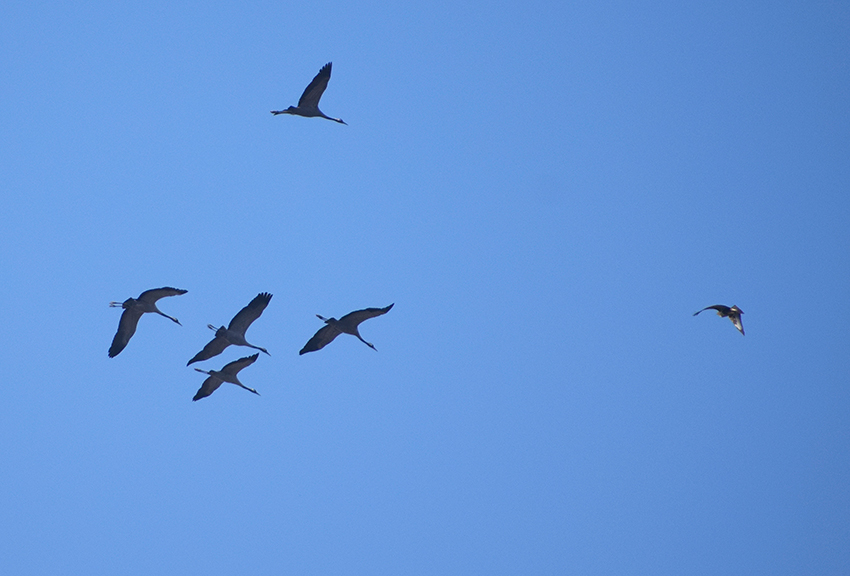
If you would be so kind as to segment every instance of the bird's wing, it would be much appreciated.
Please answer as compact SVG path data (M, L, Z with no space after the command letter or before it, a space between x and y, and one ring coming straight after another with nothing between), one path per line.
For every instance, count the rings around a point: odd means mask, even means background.
M330 325L325 325L308 341L299 353L301 355L310 352L319 350L334 340L342 332L335 327Z
M136 330L138 322L143 313L130 307L124 310L120 319L118 328L108 353L110 358L117 356L126 346Z
M229 363L222 368L221 372L236 375L239 371L255 362L259 355L258 353L251 356L241 358Z
M394 303L384 308L369 308L352 312L340 318L339 323L343 324L346 323L350 323L356 326L368 319L385 314L394 306Z
M318 108L319 101L327 87L331 74L332 63L329 62L323 67L306 88L299 100L298 108Z
M219 388L222 383L221 379L211 376L209 376L203 383L201 387L197 392L193 398L193 402L203 398L204 398L210 395Z
M161 298L165 297L185 294L187 290L178 289L171 287L165 287L161 288L148 290L141 293L138 299L149 302L155 302Z
M240 333L244 336L245 332L252 322L256 320L262 313L267 306L272 296L270 293L260 293L246 306L236 314L229 324L229 329Z
M730 315L731 320L735 326L742 334L743 335L745 334L740 315L736 314L734 315Z
M224 337L217 336L212 340L198 353L187 363L187 366L193 363L205 360L221 354L230 344Z
M719 312L723 315L728 315L730 308L726 306L722 305L711 305L693 314L695 316L704 311L709 309L713 309Z

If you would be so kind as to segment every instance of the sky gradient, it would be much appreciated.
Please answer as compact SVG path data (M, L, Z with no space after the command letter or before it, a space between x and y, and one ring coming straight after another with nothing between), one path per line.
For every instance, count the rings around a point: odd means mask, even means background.
M5 193L0 234L3 400L0 404L0 572L7 574L508 574L836 574L850 572L850 6L841 2L709 3L689 7L675 2L381 4L377 3L90 3L30 2L0 7L0 168ZM222 325L261 291L275 295L247 339L269 350L239 375L260 397L227 384L200 402L190 400L206 377L185 364L212 336L206 324ZM158 303L183 326L148 313L121 355L106 357L121 313L107 305L164 285L189 291ZM316 353L297 355L326 317L395 303L390 313L360 325L376 353L346 334ZM310 79L330 60L334 71L320 108L350 125L268 113L295 104ZM691 314L711 304L740 305L747 336L713 313ZM212 370L254 351L232 347L197 366Z

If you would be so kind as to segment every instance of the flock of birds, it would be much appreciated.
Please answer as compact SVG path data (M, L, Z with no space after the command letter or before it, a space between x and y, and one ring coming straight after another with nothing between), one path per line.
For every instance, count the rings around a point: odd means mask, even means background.
M260 317L272 298L272 294L263 292L258 295L235 315L227 327L207 326L215 332L215 337L187 362L187 366L212 358L220 354L230 345L250 347L270 355L266 349L249 343L245 336L247 330L254 321ZM129 298L123 302L111 301L109 306L124 308L118 328L108 353L110 358L117 356L127 345L135 332L140 319L144 313L156 313L180 324L177 319L159 310L157 303L161 298L186 294L186 290L169 287L145 290L136 298ZM342 333L353 335L375 351L375 346L363 339L359 332L359 325L367 319L386 314L395 304L382 308L368 308L352 312L337 319L316 315L326 324L301 348L300 355L322 349ZM228 363L220 370L194 370L209 375L193 398L195 402L210 395L225 381L259 395L257 391L242 384L238 378L238 372L257 361L259 353Z
M273 295L265 292L260 294L235 315L227 327L207 326L216 333L214 338L188 362L186 366L220 355L229 345L244 346L269 354L266 349L247 342L245 334L250 325L263 313ZM108 355L112 359L124 349L135 332L139 320L144 313L157 313L180 325L177 319L160 311L155 303L162 298L186 294L186 290L167 287L143 291L138 298L129 298L123 302L110 302L110 307L120 307L124 309ZM341 334L351 334L376 351L375 345L363 339L359 332L358 325L367 319L386 314L395 304L382 308L368 308L351 312L338 319L317 315L325 324L305 345L298 354L320 350ZM329 117L319 109L318 105L331 77L332 62L323 66L301 95L297 106L291 106L284 110L271 111L272 115L287 114L308 117L320 117L347 125L342 119ZM242 384L238 378L238 372L257 361L259 353L227 363L220 371L194 369L209 376L194 396L193 402L209 396L225 381L259 395L257 391Z
M218 356L230 345L250 347L269 355L267 349L248 343L244 335L250 326L261 315L270 302L273 295L265 292L260 294L235 315L227 327L208 325L215 333L214 338L188 362L186 366ZM161 298L186 294L186 290L168 287L143 291L138 298L129 298L123 302L110 302L110 306L124 308L114 339L108 353L110 358L117 356L127 345L136 330L139 319L145 313L156 313L180 324L178 320L160 311L155 303ZM317 315L325 324L305 345L300 351L300 355L322 349L342 333L353 335L375 351L375 346L360 336L358 326L365 320L385 314L392 308L394 304L381 308L368 308L351 312L338 320ZM341 119L327 116L317 107L331 77L332 62L323 66L303 92L297 106L291 106L284 110L271 111L272 115L286 114L307 117L319 117L348 125ZM259 395L257 391L242 384L238 378L238 373L258 359L259 353L227 363L220 371L194 369L208 376L194 397L193 402L209 396L225 381ZM738 306L712 305L694 313L694 317L707 309L714 309L719 316L729 318L743 336L744 331L741 319L742 310Z

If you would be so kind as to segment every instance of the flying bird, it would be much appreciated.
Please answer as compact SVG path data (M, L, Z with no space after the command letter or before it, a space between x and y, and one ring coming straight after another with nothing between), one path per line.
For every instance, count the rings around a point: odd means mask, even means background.
M204 398L212 394L224 382L232 383L258 395L260 394L254 389L244 386L239 380L237 376L239 371L255 362L259 355L258 353L248 357L244 357L229 363L224 366L221 371L212 370L207 371L195 368L196 371L207 374L209 377L205 380L200 388L193 398L194 401Z
M724 305L711 305L693 314L695 316L708 309L713 309L717 311L717 315L723 317L728 317L738 330L744 335L744 330L741 319L742 310L735 305L734 304L731 308Z
M298 354L302 355L309 352L319 350L334 340L339 334L344 333L354 335L372 349L376 350L375 346L362 338L358 329L358 325L365 320L385 314L395 305L391 304L384 308L369 308L352 312L342 317L338 320L334 318L325 318L317 314L318 318L326 323L307 343Z
M215 332L215 337L197 354L186 365L205 360L218 355L231 344L250 347L261 351L269 355L266 349L248 343L245 339L245 333L248 328L264 311L272 297L270 293L261 293L235 315L226 329L223 325L218 328L208 323L208 327Z
M332 63L330 62L324 65L304 91L299 100L297 107L291 106L284 110L270 112L274 115L283 114L297 115L305 117L319 117L335 121L347 125L341 118L333 118L326 115L319 109L318 104L328 84L331 74Z
M110 358L117 356L126 346L136 330L139 319L145 313L157 313L169 319L178 324L181 324L177 319L161 312L156 306L156 302L164 297L186 294L187 290L178 289L170 287L164 287L145 291L137 298L129 298L123 302L110 302L109 307L122 307L124 311L120 319L119 326L108 353Z

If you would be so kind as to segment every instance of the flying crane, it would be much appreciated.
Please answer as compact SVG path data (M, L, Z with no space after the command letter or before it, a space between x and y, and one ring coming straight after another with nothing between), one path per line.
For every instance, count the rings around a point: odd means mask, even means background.
M109 307L122 307L124 311L120 319L118 329L108 352L110 358L117 356L126 346L136 330L139 319L145 313L156 313L167 318L180 325L177 319L164 313L157 308L156 303L160 298L185 294L187 290L178 289L170 287L163 287L142 292L138 298L129 298L122 303L113 301L109 303Z
M195 370L202 373L208 374L209 377L205 380L200 388L193 398L193 402L211 395L222 383L226 382L234 384L258 395L260 394L254 389L245 386L239 381L238 376L239 371L255 362L260 354L257 353L248 357L244 357L229 363L224 366L221 371L212 370L207 371L197 368Z
M209 323L207 327L215 332L215 337L198 353L186 365L205 360L218 355L231 344L250 347L261 351L269 355L266 349L248 343L245 338L245 333L248 327L263 313L273 295L265 292L255 297L252 301L235 315L227 328L223 326L217 328Z
M321 68L319 72L305 89L299 100L297 107L291 106L284 110L275 111L271 111L272 115L286 114L303 116L304 117L319 117L323 118L347 125L341 118L333 118L326 115L318 108L319 102L328 84L331 75L332 63L330 62Z
M359 333L358 325L368 319L385 314L395 305L391 304L384 308L369 308L352 312L342 317L338 320L334 318L326 318L317 314L318 318L326 323L306 344L299 353L301 355L310 352L319 350L334 340L339 334L344 333L354 335L372 349L377 350L373 344L364 340Z

